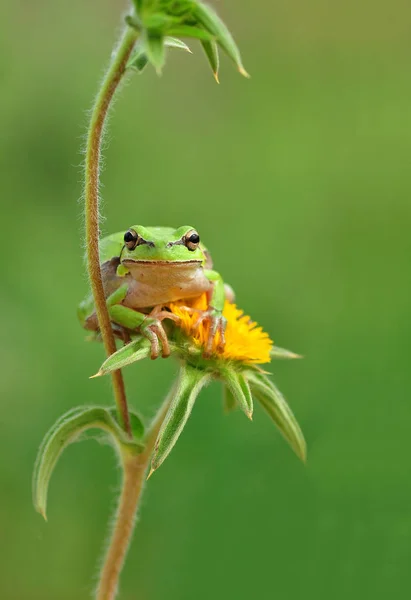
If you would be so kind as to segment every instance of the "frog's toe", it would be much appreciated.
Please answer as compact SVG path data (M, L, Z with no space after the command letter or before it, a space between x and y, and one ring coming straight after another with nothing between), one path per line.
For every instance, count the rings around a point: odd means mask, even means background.
M214 340L218 339L216 350L219 352L223 352L225 345L225 333L227 321L220 313L214 311L202 316L202 321L206 319L209 321L209 331L207 341L204 349L203 356L208 359L213 353Z
M150 319L150 323L141 328L141 331L144 336L148 338L151 344L151 359L154 360L159 357L160 353L160 342L161 344L161 354L163 358L167 358L170 354L170 349L168 340L167 335L160 321L156 319Z
M217 349L220 353L224 351L226 341L225 336L227 321L225 317L221 316L218 327L219 337L219 339Z

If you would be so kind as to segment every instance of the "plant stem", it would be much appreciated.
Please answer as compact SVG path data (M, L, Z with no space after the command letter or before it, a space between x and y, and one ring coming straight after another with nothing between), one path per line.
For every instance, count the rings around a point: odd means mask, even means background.
M87 259L87 263L90 282L98 322L106 352L108 356L116 351L116 346L106 302L101 273L99 251L99 181L101 146L106 118L114 95L125 72L127 63L138 36L138 31L127 27L115 51L110 65L102 83L93 108L87 138L85 165L85 216ZM112 373L113 389L120 422L126 432L131 436L131 430L124 383L121 371L117 370Z
M153 421L145 439L145 449L143 453L134 456L125 452L121 453L123 473L122 489L109 545L100 577L95 600L114 600L117 592L119 578L125 559L134 529L137 511L144 485L149 463L157 436L168 410L172 395L172 391L167 397Z

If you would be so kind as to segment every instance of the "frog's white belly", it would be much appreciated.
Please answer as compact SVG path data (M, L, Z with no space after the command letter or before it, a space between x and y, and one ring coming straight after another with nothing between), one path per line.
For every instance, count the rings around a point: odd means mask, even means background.
M127 267L131 273L127 276L129 288L123 304L131 308L138 309L160 305L179 300L194 298L209 290L211 285L209 281L205 276L201 263L193 262L179 263L175 262L169 263L139 262L134 264L128 263Z

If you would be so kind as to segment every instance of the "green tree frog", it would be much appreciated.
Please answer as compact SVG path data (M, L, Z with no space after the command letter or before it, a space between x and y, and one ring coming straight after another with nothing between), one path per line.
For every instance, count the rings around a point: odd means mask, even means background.
M203 353L210 356L215 336L219 331L219 347L224 348L226 321L222 314L225 299L234 300L231 288L225 285L219 273L213 270L210 254L200 240L198 232L192 226L183 226L176 229L163 227L144 227L137 224L126 231L110 235L100 240L100 254L101 270L107 305L114 333L126 342L132 332L138 332L149 339L151 346L151 358L157 358L161 352L163 357L169 356L170 350L167 336L162 323L166 318L176 321L178 317L165 308L168 303L180 300L188 300L207 293L208 309L200 312L198 322L209 321L209 338ZM92 297L88 297L80 305L78 311L79 318L84 328L93 331L98 331L98 324Z

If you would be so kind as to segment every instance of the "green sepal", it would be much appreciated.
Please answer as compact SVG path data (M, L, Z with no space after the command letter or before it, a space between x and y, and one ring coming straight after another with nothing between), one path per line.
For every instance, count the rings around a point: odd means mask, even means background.
M240 73L246 77L249 77L242 63L240 52L230 32L225 24L211 7L201 3L197 3L193 9L193 13L203 27L214 36L221 47L237 66Z
M250 420L252 420L253 410L253 402L250 387L244 375L231 369L227 369L220 372L225 384L227 385L236 402Z
M137 339L124 346L106 359L100 368L97 374L91 377L94 377L102 376L141 360L148 357L150 354L150 341L140 335Z
M143 24L146 30L150 31L154 34L161 36L163 36L169 29L175 25L178 26L181 18L161 13L153 13L143 17Z
M294 359L299 359L303 358L302 356L293 352L280 347L274 345L270 351L270 355L272 359L283 359L287 360Z
M149 61L154 67L158 75L161 75L162 69L165 63L165 52L164 37L153 32L147 31L146 39L145 43L145 47Z
M166 36L164 39L164 45L168 47L172 47L184 50L190 53L192 53L190 48L189 47L189 46L179 39L174 37Z
M204 29L188 25L178 25L171 28L167 33L172 36L181 37L185 37L197 39L205 41L209 41L214 39L214 35Z
M207 40L202 40L201 43L206 55L214 75L216 82L219 83L219 79L218 75L219 69L219 56L217 43L213 40L205 41Z
M235 398L230 389L227 385L223 385L223 404L224 414L228 414L232 412L236 409L237 405L236 399Z
M140 74L147 65L149 61L147 53L143 46L139 45L130 59L127 64L127 68L131 68L137 70ZM164 46L181 49L191 53L189 46L177 38L166 36L164 39ZM117 268L116 274L120 277L124 276L130 272L124 265L120 264Z
M176 443L190 415L196 399L203 386L210 380L211 376L203 371L184 364L181 368L179 376L172 394L172 398L170 406L156 440L153 453L150 475L157 469L158 469L167 457Z
M57 462L64 449L69 445L78 440L81 434L90 429L100 429L108 433L119 448L136 454L143 452L144 446L136 440L128 438L108 409L103 407L78 407L69 411L59 418L46 434L39 449L35 463L33 475L33 501L35 509L46 519L47 499L48 488L50 479Z
M306 443L302 431L293 413L284 397L272 381L263 374L251 370L246 373L253 394L263 407L272 419L284 437L301 460L305 463L307 454Z

